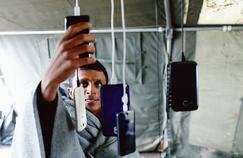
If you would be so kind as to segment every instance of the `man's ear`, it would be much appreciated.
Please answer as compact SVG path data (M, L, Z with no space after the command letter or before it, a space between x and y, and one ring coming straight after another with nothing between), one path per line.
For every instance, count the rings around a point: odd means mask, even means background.
M67 89L69 97L73 99L73 88L69 87Z

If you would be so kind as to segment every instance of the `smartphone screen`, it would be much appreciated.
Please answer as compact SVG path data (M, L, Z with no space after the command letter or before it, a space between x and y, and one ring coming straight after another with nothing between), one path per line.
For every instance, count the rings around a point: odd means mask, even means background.
M87 125L86 111L85 102L84 90L83 87L78 87L74 89L74 101L75 107L76 123L76 127L78 132L82 131Z
M123 92L123 84L117 84L113 85L105 85L101 86L100 91L101 111L101 123L102 127L103 135L108 136L115 136L117 135L115 131L116 125L116 114L117 114L123 111L123 104L122 100ZM129 88L127 85L126 90L126 92L128 96L128 110L130 107Z
M118 151L120 156L123 156L134 152L136 148L135 130L135 115L134 111L125 111L127 112L122 112L118 114L117 115L117 120L118 138Z

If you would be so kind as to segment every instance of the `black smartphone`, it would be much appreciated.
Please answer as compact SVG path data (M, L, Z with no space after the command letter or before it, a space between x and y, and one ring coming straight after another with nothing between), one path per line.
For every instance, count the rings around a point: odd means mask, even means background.
M117 115L117 119L118 143L118 151L120 156L122 156L135 152L136 148L135 130L135 115L134 111L125 111L127 112L122 112L118 114Z
M69 26L82 22L88 22L90 21L90 17L87 15L81 15L79 16L67 16L65 19L65 30L67 30ZM86 29L82 31L75 35L74 36L78 35L79 34L89 34L90 30L88 29ZM89 57L89 52L82 54L79 55L79 58L82 58ZM89 43L85 43L81 45L88 44L89 44Z
M171 107L174 111L190 111L197 110L198 108L198 72L197 63L193 61L184 61L182 62L173 62L168 65L167 77L167 107Z
M123 94L123 84L116 84L112 85L105 85L101 86L100 91L101 112L101 122L103 135L108 136L116 136L116 114L117 114L123 111L123 104L122 100ZM129 89L128 85L126 88L126 92L128 96L128 109L130 108Z

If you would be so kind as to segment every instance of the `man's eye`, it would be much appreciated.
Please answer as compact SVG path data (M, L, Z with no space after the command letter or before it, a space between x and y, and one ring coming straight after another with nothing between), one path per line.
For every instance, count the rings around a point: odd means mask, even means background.
M88 86L88 82L86 81L81 81L81 85L84 89L85 88Z
M95 84L96 87L99 88L103 85L102 84L100 81L96 81Z

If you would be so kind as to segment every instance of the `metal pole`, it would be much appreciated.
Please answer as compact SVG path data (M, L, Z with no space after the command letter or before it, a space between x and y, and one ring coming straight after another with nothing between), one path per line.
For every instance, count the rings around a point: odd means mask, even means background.
M164 0L165 11L166 19L166 27L165 31L166 43L166 49L168 54L171 54L172 45L173 31L172 23L171 18L170 2L170 0Z
M149 28L148 27L142 28L144 27L138 28L138 27L136 28L127 28L126 27L125 32L162 32L166 29L161 27L155 28L157 27ZM111 33L111 29L97 29L95 30L91 30L91 33ZM122 29L121 28L118 28L114 29L114 32L122 32Z
M242 31L243 29L243 25L212 25L214 26L206 25L200 25L196 26L184 26L184 31L226 31ZM177 31L180 32L183 30L179 27L174 28L167 26L169 27L134 27L129 28L129 27L124 30L127 32L162 32L166 31L173 29L173 31ZM66 32L63 30L51 30L49 31L4 31L0 32L0 35L26 35L43 34L63 34ZM93 33L111 33L111 29L109 28L102 28L100 29L91 29L90 32ZM114 31L118 33L123 31L122 30L121 28L120 28L115 28ZM169 31L169 36L171 32Z
M46 34L62 34L66 31L62 30L54 30L52 31L6 31L0 32L0 35L28 35L43 34L41 35Z
M171 12L170 4L170 0L164 0L164 4L166 19L166 27L165 31L166 43L166 50L168 54L169 60L171 59L172 48L173 30ZM170 129L171 125L169 117L170 112L168 107L167 102L165 102L166 108L164 109L166 114L166 122L167 122L166 126L168 126L163 130L165 130L164 133L165 131L164 137L166 137L168 136L167 140L163 141L165 142L168 141L168 147L166 155L167 155L167 153L169 158L171 157L171 144L172 140L171 136L169 139L169 136L171 133ZM166 96L165 92L164 91L164 96ZM167 84L167 80L165 83ZM168 64L167 62L166 64Z
M186 31L225 31L223 32L232 31L238 31L243 30L243 25L210 25L212 26L208 25L200 25L196 26L186 26L183 28L185 32ZM180 28L175 28L174 31L182 31L182 29Z
M63 30L54 30L52 31L12 31L0 32L0 35L26 35L43 34L63 34L66 32ZM125 31L128 32L162 32L165 30L161 27L156 28L154 27L155 28L151 28L145 27L147 28L140 27L142 28L126 28ZM110 29L104 28L100 29L91 29L90 32L93 33L111 33L111 29L109 28ZM117 28L113 30L115 31L113 32L121 33L122 31L122 29L121 28Z

